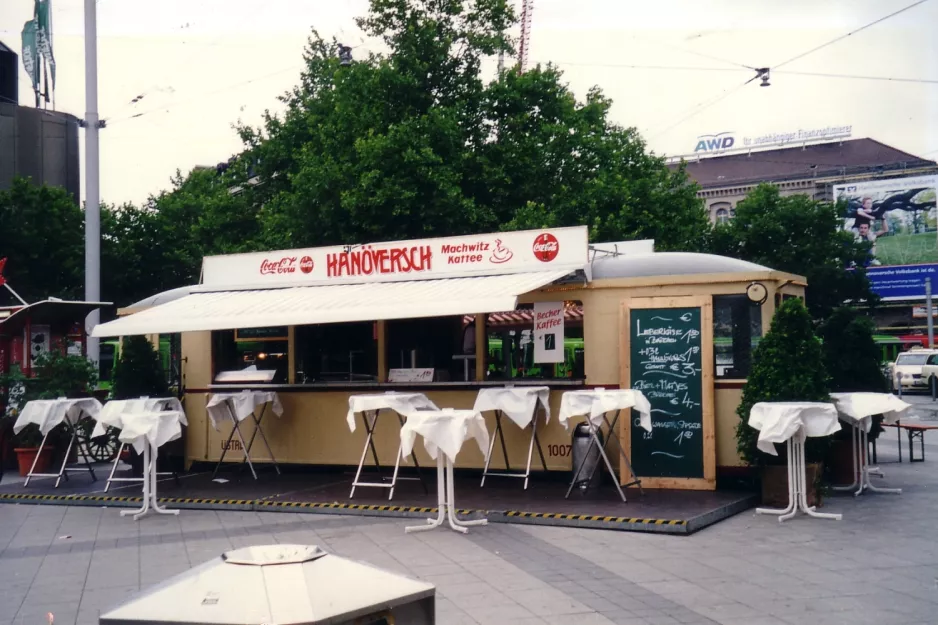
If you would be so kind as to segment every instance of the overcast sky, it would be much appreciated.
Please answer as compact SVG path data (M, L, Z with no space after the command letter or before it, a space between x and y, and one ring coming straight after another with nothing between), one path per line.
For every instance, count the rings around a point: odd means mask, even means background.
M754 73L740 66L773 67L909 5L916 0L662 0L535 0L530 62L557 62L578 97L597 84L614 100L614 121L639 128L655 152L668 155L692 153L698 135L728 131L750 136L830 126L852 125L854 137L870 137L920 156L938 158L938 0L931 0L773 71L770 88L741 84ZM366 11L367 0L98 0L99 110L109 125L101 134L101 199L108 203L139 202L167 187L176 168L186 172L198 164L214 165L239 150L241 144L230 126L239 119L255 125L265 109L279 110L276 96L297 82L303 49L310 27L359 47L356 54L381 48L360 33L352 20ZM55 54L58 65L56 109L84 116L83 0L52 0ZM19 52L21 27L32 15L33 0L0 0L0 41ZM804 73L884 77L933 81L929 83L880 81L810 75ZM20 63L20 102L32 106L33 93Z

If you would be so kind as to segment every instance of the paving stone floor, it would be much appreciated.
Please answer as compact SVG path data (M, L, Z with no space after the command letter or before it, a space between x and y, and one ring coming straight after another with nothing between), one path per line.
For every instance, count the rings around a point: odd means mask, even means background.
M688 537L549 527L494 525L473 529L467 537L444 529L406 536L402 529L413 520L283 513L185 511L178 517L148 517L138 522L119 516L117 509L0 504L0 624L47 625L46 613L53 612L55 625L96 623L100 613L128 596L235 547L276 542L317 544L338 554L426 580L437 585L437 622L446 625L474 624L697 625L921 625L938 622L938 444L926 445L926 463L896 465L894 444L879 448L884 485L904 487L903 495L870 494L857 498L837 494L824 508L845 514L843 522L800 518L779 525L777 518L747 512Z

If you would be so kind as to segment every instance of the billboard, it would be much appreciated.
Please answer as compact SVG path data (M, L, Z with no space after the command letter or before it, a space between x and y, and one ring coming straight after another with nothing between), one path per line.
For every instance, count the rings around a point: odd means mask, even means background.
M865 265L869 267L938 263L938 215L936 211L936 190L938 186L938 175L933 175L833 185L833 201L845 201L848 208L843 228L853 233L857 240L870 243L870 252Z

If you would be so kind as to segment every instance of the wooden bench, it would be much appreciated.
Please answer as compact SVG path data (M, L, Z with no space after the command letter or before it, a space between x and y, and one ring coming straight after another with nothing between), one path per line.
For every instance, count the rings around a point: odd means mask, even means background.
M903 429L907 432L909 444L909 462L924 462L924 435L926 431L938 429L938 425L912 424L898 422L894 424L882 423L883 427L891 427L896 428L897 434L897 443L899 458L899 462L902 462L902 446L901 433ZM920 442L921 458L915 458L913 444L916 439ZM872 453L873 462L876 463L876 442L874 439Z

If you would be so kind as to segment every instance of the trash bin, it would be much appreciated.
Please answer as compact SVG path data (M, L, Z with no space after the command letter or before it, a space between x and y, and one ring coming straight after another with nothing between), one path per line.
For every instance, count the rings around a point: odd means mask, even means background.
M572 466L571 471L576 471L586 457L586 461L579 473L577 485L582 490L586 490L591 486L597 486L602 476L602 471L594 470L601 459L598 448L594 445L590 446L592 441L588 424L584 422L578 424L573 430L571 449ZM603 433L600 429L597 433L601 442L604 443ZM592 474L592 480L588 480Z
M435 624L435 586L365 564L327 553L315 546L293 545L267 545L236 549L144 591L99 618L99 625L182 625L308 625L328 623L332 625L389 625L393 623L416 625Z

